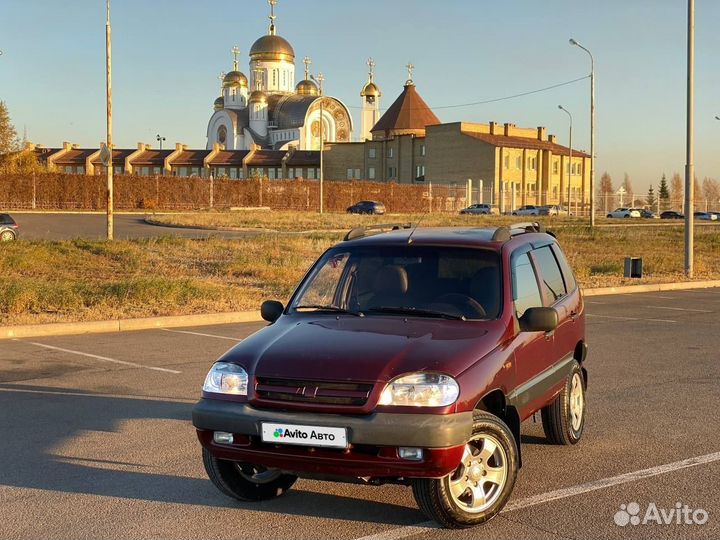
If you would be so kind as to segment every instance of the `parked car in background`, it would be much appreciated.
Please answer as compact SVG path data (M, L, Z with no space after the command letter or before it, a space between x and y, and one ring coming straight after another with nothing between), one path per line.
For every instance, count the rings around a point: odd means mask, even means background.
M0 214L0 242L13 241L17 239L19 234L19 226L12 217L8 214Z
M710 211L709 213L716 216L717 219L720 220L720 212L716 211Z
M607 214L607 218L640 218L641 216L640 212L636 209L628 208L622 207L624 208L618 208Z
M719 218L714 214L710 212L708 212L696 211L698 212L694 212L694 217L696 220L709 221L715 221Z
M587 354L585 311L580 287L556 239L535 222L497 228L414 228L403 224L357 228L319 258L286 305L268 300L261 307L261 316L270 323L225 353L209 370L192 415L207 475L222 494L249 503L277 498L287 492L299 477L343 481L368 485L399 484L411 486L420 510L446 528L464 528L483 523L499 513L510 498L521 463L532 468L539 457L532 451L521 461L521 422L539 413L548 443L569 446L580 442L586 422ZM574 451L566 459L577 459Z
M552 216L554 216L559 214L559 207L556 205L546 205L538 207L540 208L540 210L539 215Z
M373 201L361 201L347 208L347 213L356 214L370 214L381 215L386 213L385 205L381 202Z
M541 215L541 206L529 205L524 205L519 208L513 211L511 215L524 216L522 215L529 216L536 216Z
M497 206L489 204L481 203L477 203L479 204L474 204L464 209L460 210L460 214L488 215L492 214L497 215L499 214L499 210Z
M684 219L684 215L678 212L674 211L665 211L661 213L660 218L663 219Z
M650 219L654 219L659 217L656 214L651 211L647 209L636 209L640 212L641 218Z

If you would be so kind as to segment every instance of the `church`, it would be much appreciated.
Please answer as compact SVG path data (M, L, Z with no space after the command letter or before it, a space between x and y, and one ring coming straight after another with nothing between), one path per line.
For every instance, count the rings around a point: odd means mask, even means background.
M323 94L323 76L312 77L310 73L311 60L306 56L303 61L305 67L303 80L295 84L295 53L291 44L277 33L275 7L277 0L268 0L270 7L270 22L267 34L256 40L249 51L249 77L239 70L239 48L234 48L233 70L222 76L221 95L215 100L214 110L207 127L207 150L212 149L217 142L227 150L249 150L256 147L274 150L288 150L291 146L301 150L320 150L320 143L350 142L353 130L352 117L347 107L337 98Z

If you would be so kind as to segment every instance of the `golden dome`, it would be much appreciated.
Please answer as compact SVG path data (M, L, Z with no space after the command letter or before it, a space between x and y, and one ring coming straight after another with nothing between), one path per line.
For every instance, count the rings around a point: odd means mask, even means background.
M317 85L311 80L306 79L299 82L296 86L296 93L300 95L306 95L315 96L319 95L319 90Z
M242 73L238 71L231 71L224 76L223 83L223 87L230 87L243 86L248 87L248 80L246 76Z
M216 110L220 110L224 109L224 99L222 96L217 98L214 102L214 109Z
M380 90L374 82L368 82L362 90L360 95L363 97L369 96L378 97L382 96Z
M295 56L294 50L288 41L281 37L273 34L260 37L252 46L249 55L251 60L282 60L293 61Z
M251 93L249 97L248 102L251 103L257 102L258 103L267 103L267 96L264 92L260 90L256 90Z

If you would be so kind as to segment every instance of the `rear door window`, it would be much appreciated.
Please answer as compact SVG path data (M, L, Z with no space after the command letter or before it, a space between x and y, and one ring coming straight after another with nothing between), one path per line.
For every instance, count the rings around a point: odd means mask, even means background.
M552 305L559 299L566 295L565 283L558 262L549 245L535 250L532 253L539 267L542 281L542 290L546 305Z
M512 264L512 274L513 296L517 318L520 318L528 308L535 307L542 307L543 305L536 275L528 254L526 253L516 257Z
M552 247L553 252L558 262L562 272L565 283L566 289L568 293L574 291L577 287L576 278L575 280L574 274L564 254L558 245L554 244Z

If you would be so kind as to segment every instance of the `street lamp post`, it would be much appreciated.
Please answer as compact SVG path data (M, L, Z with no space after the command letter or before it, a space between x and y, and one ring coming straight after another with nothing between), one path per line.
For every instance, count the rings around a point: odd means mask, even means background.
M591 72L590 76L591 90L590 102L591 126L591 133L590 152L591 156L590 169L590 192L589 196L590 202L590 226L595 227L595 199L594 195L595 181L595 80L594 57L590 51L572 38L568 41L571 45L576 46L583 50L589 55L591 62Z
M563 111L568 115L570 121L569 128L569 150L568 177L568 196L567 200L568 210L568 217L570 214L571 192L572 170L572 152L573 154L572 145L573 117L571 113L561 105L558 105L558 108Z
M156 137L156 139L159 143L159 148L161 152L163 148L163 142L167 139L159 134L157 134Z
M320 100L320 116L319 120L320 142L320 157L319 180L319 213L323 214L324 182L324 134L323 113L324 115L323 106L324 99L323 96L323 83L325 79L322 73L318 73L317 78L310 76L312 80L316 82L318 85Z
M109 157L107 163L107 221L106 225L107 231L107 240L113 240L114 234L113 212L114 202L113 186L112 137L112 82L111 75L112 71L111 66L111 33L110 10L110 0L106 0L106 101L106 122L107 132L106 145L109 152Z
M688 0L687 41L687 89L686 118L686 156L685 179L685 271L687 278L693 278L694 257L694 155L693 137L694 133L694 82L695 48L694 42L695 30L695 0Z

